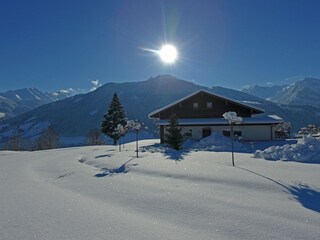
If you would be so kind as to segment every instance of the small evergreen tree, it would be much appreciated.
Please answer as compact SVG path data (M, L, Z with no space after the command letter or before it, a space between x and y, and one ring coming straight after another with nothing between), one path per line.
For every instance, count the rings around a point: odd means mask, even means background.
M118 131L119 125L124 126L126 126L126 117L123 106L122 105L116 93L114 93L111 103L109 105L108 112L104 115L104 119L101 125L101 132L113 139L114 143L114 145L116 145L118 140L122 136L120 132Z
M182 148L183 138L182 132L180 127L179 126L179 122L177 117L175 116L177 115L171 115L169 119L169 125L166 129L168 133L163 137L165 137L165 141L170 147L174 149L179 150Z

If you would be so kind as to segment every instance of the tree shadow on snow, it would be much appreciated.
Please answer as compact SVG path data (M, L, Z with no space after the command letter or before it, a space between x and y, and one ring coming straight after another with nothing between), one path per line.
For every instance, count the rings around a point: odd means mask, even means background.
M110 157L114 155L110 154L105 154L103 155L99 155L94 158L97 158Z
M256 175L271 181L285 189L290 193L292 194L294 199L299 202L302 206L313 211L320 213L320 191L315 189L310 186L306 184L298 183L294 185L289 185L287 186L282 183L278 181L255 172L241 167L236 167L238 168Z
M176 160L174 161L179 161L184 160L184 156L189 155L187 154L191 151L185 149L183 150L176 150L172 149L168 149L163 152L163 153L166 157L167 159Z
M96 174L95 177L99 178L109 176L113 176L117 174L126 173L130 171L130 167L132 166L136 166L139 164L133 164L129 166L128 167L128 163L134 159L136 158L132 158L120 166L116 168L103 168L101 169L103 172Z
M299 183L294 186L289 186L288 189L290 191L296 201L297 200L304 207L314 211L320 213L320 192L306 184Z

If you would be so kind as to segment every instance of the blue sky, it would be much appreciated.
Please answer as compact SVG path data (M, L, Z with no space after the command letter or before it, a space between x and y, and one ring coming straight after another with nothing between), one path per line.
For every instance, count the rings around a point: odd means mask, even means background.
M222 86L237 89L249 84L265 85L269 83L278 84L286 83L308 76L320 78L320 1L316 0L226 0L222 1L208 0L183 0L179 1L135 0L57 0L53 1L33 0L0 1L0 91L25 87L36 87L42 90L53 90L72 87L77 88L90 89L92 80L98 80L102 83L113 82L141 81L160 74L169 74L207 86ZM172 66L165 65L153 54L141 50L141 48L159 49L164 42L175 44L179 50L179 60Z

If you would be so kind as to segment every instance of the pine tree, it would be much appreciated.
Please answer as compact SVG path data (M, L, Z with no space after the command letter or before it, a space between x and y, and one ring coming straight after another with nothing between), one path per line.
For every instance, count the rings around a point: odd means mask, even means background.
M119 129L119 125L126 126L126 117L123 106L122 105L116 93L114 93L111 103L109 105L108 112L104 115L104 119L101 125L101 132L113 139L115 146L117 142L121 136L121 133L117 130Z
M179 126L179 122L177 117L175 116L177 115L171 115L169 119L169 125L166 129L168 133L166 134L165 135L165 142L171 147L174 149L179 150L182 148L183 138L182 132L180 127Z

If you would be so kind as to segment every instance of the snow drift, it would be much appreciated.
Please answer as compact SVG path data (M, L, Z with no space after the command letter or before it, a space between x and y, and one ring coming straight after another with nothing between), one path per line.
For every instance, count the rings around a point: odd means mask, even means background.
M309 163L320 163L320 138L316 138L309 135L302 138L303 139L299 139L298 143L294 144L287 144L283 146L272 146L264 150L259 150L254 153L254 158L263 158L269 160L274 160L293 161Z
M211 135L198 141L193 141L193 144L189 144L191 143L189 142L186 143L186 147L191 149L194 150L215 151L219 152L220 151L231 151L232 149L232 140L229 138L222 135L221 133L217 132L213 132ZM239 152L249 152L246 146L240 142L235 140L234 143L234 151Z

